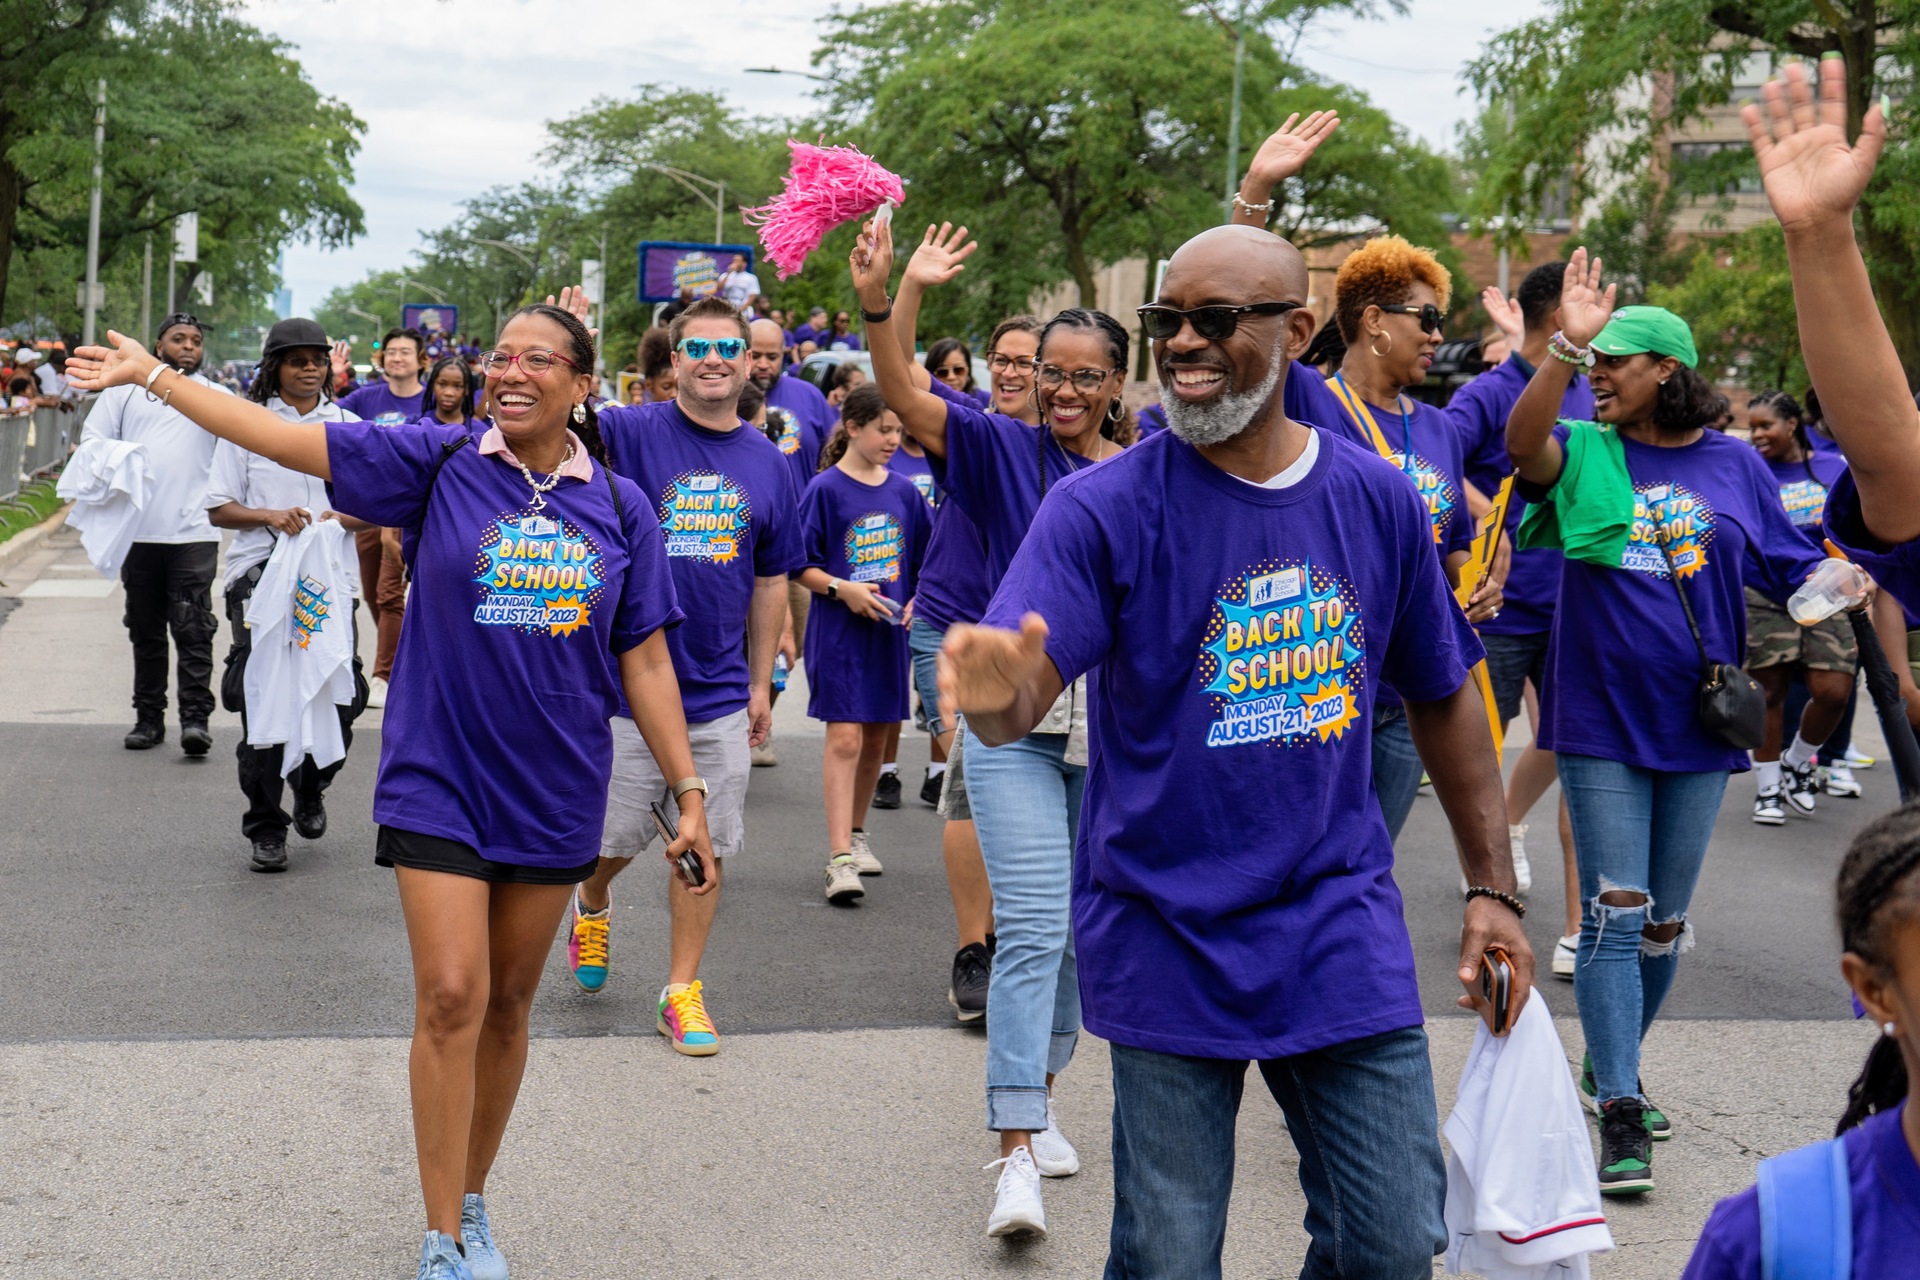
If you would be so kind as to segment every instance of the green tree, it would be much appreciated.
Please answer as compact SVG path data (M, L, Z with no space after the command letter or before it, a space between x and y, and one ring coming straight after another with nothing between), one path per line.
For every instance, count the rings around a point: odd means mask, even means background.
M1904 92L1920 54L1920 0L1767 0L1706 4L1693 0L1558 0L1546 15L1495 37L1468 75L1486 101L1512 105L1516 124L1503 144L1491 149L1478 194L1477 212L1524 220L1554 185L1570 178L1575 202L1656 171L1665 132L1729 101L1742 64L1754 52L1775 57L1817 57L1833 51L1845 56L1849 135L1856 135L1867 106L1884 92ZM1862 205L1859 230L1882 308L1910 378L1920 375L1920 202L1913 194L1920 179L1920 148L1911 140L1920 105L1908 94L1894 112L1891 143Z
M1689 319L1704 370L1727 381L1743 381L1755 388L1782 388L1802 396L1809 383L1800 352L1795 309L1783 235L1778 223L1767 222L1697 249L1678 284L1650 288L1647 299Z

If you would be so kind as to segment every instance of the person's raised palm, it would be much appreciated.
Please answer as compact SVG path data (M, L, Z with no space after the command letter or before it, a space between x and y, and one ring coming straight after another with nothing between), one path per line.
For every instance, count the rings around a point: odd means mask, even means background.
M943 714L993 713L1007 709L1027 682L1040 671L1046 660L1047 625L1037 613L1024 615L1019 633L995 627L958 624L948 630L938 659L938 684Z
M80 390L94 392L137 382L151 370L154 359L138 341L110 329L106 335L107 346L83 346L76 349L66 365L65 374L69 382Z
M1568 340L1580 347L1588 346L1605 326L1612 315L1616 293L1615 285L1601 286L1602 261L1596 257L1589 261L1587 251L1581 246L1571 255L1564 277L1560 305L1561 331Z
M1298 174L1320 145L1338 127L1339 119L1333 111L1314 111L1303 120L1295 113L1261 144L1249 167L1245 185L1255 192L1266 193L1283 181Z
M1488 286L1481 294L1482 305L1487 312L1492 323L1516 350L1520 346L1524 337L1524 316L1517 298L1508 298L1498 286Z
M875 311L884 310L894 257L890 221L869 220L863 227L849 258L850 273L854 287L864 309Z
M1770 81L1763 89L1767 112L1750 103L1741 108L1769 202L1784 229L1792 231L1850 218L1874 170L1886 136L1886 120L1878 104L1867 111L1857 141L1849 146L1845 131L1845 67L1839 58L1822 59L1818 101L1801 65L1788 64L1781 80Z
M903 272L902 283L912 281L924 290L947 284L964 269L964 260L978 248L978 242L967 242L968 231L965 225L957 228L944 222L937 227L929 225L920 246L916 249Z

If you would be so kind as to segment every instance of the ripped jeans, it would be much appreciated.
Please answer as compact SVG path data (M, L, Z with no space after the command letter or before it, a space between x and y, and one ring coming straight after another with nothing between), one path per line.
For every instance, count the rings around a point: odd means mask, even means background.
M1640 1096L1640 1045L1673 984L1680 956L1693 945L1693 930L1685 919L1730 775L1723 771L1678 773L1645 769L1607 759L1561 753L1555 757L1573 828L1583 910L1575 983L1576 1000L1600 1101ZM1643 937L1643 930L1676 923L1683 927L1670 942ZM1640 896L1635 905L1610 905L1598 899L1615 891Z

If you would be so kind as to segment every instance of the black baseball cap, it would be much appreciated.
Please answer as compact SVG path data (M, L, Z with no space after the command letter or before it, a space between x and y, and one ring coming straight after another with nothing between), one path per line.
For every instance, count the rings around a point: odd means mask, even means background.
M169 330L180 325L189 326L204 333L204 327L196 317L189 313L180 312L171 314L164 319L156 333L156 342L165 336Z
M268 332L263 345L262 358L270 356L278 352L295 348L314 347L325 349L330 345L323 329L316 321L308 318L291 318L277 322Z

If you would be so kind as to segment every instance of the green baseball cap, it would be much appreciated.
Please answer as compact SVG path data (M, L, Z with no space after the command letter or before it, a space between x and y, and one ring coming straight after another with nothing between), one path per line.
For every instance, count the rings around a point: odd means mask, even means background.
M1611 356L1626 356L1643 353L1674 357L1690 368L1697 367L1698 356L1688 325L1672 312L1660 306L1626 306L1617 310L1590 346L1594 351Z

